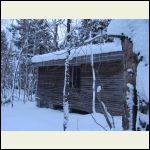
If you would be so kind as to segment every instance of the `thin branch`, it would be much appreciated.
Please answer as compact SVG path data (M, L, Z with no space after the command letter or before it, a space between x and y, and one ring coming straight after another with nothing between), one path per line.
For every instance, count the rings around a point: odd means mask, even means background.
M92 117L95 123L98 125L106 131L107 131L107 129L97 122L93 115L91 114L90 114Z
M93 41L97 39L106 37L107 38L112 37L113 38L117 38L121 39L126 37L126 36L122 34L123 35L111 35L113 34L106 35L108 34L102 35L100 34L94 37L84 41L83 44L87 44L92 42Z

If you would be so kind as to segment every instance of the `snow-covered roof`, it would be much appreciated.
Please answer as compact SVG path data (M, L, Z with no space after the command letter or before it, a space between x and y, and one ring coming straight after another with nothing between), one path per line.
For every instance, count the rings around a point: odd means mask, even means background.
M140 52L140 55L144 57L144 59L145 63L149 64L149 20L147 19L112 19L107 29L107 34L111 34L120 35L123 33L124 33L124 35L130 38L132 38L131 39L133 43L133 51L136 53Z
M97 44L93 45L91 44L79 47L80 48L71 49L70 54L70 59L74 58L74 57L90 55L93 53L94 54L106 53L116 51L122 51L121 41L119 39L115 39L115 41L113 42L101 44ZM39 55L37 55L32 58L32 62L35 63L48 61L52 60L56 60L65 59L67 54L67 50L66 49L58 51L45 54Z

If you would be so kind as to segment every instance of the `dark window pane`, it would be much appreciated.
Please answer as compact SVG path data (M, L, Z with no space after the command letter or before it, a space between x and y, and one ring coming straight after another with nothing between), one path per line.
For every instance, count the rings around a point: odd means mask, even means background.
M70 68L70 87L75 88L80 88L80 67L74 66Z

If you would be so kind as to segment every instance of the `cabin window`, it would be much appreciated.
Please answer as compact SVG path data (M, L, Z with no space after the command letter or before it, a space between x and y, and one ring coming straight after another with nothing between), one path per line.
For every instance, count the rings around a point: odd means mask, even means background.
M70 70L70 87L73 88L80 88L80 67L78 66L72 66Z

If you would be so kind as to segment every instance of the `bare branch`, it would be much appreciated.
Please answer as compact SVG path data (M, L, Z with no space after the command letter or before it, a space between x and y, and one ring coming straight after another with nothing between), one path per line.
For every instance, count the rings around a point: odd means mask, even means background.
M106 131L107 131L107 129L97 122L97 121L92 114L90 114L92 117L95 123L98 125Z

